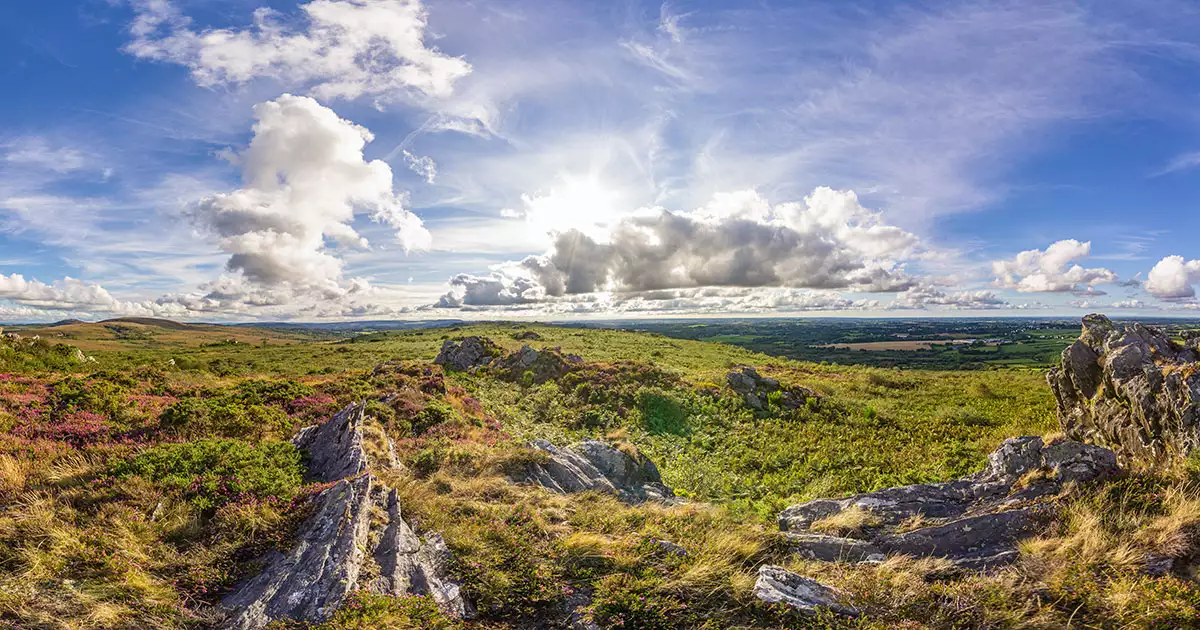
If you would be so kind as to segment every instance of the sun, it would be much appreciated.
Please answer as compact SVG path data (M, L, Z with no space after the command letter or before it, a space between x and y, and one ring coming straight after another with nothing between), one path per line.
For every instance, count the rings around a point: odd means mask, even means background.
M541 234L548 234L575 229L595 238L601 238L608 232L607 228L622 215L621 196L613 187L606 185L596 176L560 176L548 192L522 196L524 207L524 217L531 231Z

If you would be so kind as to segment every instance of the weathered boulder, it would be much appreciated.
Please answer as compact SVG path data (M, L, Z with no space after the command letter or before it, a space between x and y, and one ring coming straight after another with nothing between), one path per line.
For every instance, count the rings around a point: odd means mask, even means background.
M461 371L468 371L474 368L486 366L503 354L503 350L488 338L475 336L470 336L457 341L446 339L434 363Z
M760 567L754 590L755 595L759 600L771 604L785 604L801 614L814 615L825 609L841 615L856 616L860 614L859 610L852 606L842 603L843 597L839 591L808 578L774 565L765 565Z
M557 349L538 350L526 344L519 350L495 362L495 367L504 373L507 377L515 380L524 378L527 373L531 375L532 381L538 384L561 377L571 370L572 362Z
M808 559L850 561L870 559L873 553L947 558L960 568L983 569L1016 559L1016 542L1037 532L1053 513L1047 498L1060 494L1071 483L1088 482L1117 472L1116 455L1104 448L1065 440L1046 445L1040 437L1030 436L1008 439L990 455L987 469L966 478L948 482L895 487L839 499L819 499L786 508L779 516L779 524L798 554ZM852 509L864 511L868 518L859 535L861 547L846 542L842 539L816 536L808 531L814 523ZM915 527L908 531L900 531L901 526Z
M1063 352L1060 366L1049 372L1048 381L1056 397L1059 421L1065 433L1072 438L1109 447L1124 461L1138 460L1160 463L1185 456L1200 443L1200 349L1191 335L1185 344L1176 343L1160 330L1139 324L1126 326L1119 330L1104 315L1085 316L1080 338Z
M663 484L657 467L645 457L636 458L603 442L591 439L569 447L557 447L545 440L535 440L531 445L549 456L544 462L531 465L527 472L527 481L561 494L592 490L613 493L632 503L649 501L670 502L677 501L673 490Z
M761 376L754 367L740 366L726 374L726 381L731 390L740 395L747 406L757 410L763 410L767 408L773 393L779 406L785 409L795 409L804 405L808 399L818 397L813 391L806 388L785 386L775 379Z
M473 609L461 594L459 585L447 576L451 553L437 533L417 534L402 517L398 495L367 470L372 465L390 465L390 461L372 462L363 442L364 405L351 405L323 424L301 430L294 442L310 455L309 479L333 484L310 499L312 513L299 528L293 545L286 551L274 550L261 559L263 571L241 584L221 602L229 614L224 627L240 630L258 630L275 621L323 622L329 618L353 590L363 589L384 595L430 595L447 613L467 619L473 615Z
M680 545L667 540L657 539L651 539L650 543L667 555L679 557L685 557L689 555L687 549Z

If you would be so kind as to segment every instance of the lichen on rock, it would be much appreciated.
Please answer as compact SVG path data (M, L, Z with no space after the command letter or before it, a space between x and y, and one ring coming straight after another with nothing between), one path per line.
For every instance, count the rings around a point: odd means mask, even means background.
M312 513L299 528L294 545L287 551L272 551L260 559L264 570L236 587L221 603L228 615L225 627L240 630L257 630L277 621L322 622L328 620L353 590L364 590L386 595L428 595L448 614L469 619L475 612L461 592L460 585L448 576L451 552L437 533L417 534L403 518L397 493L368 471L372 465L388 466L390 462L371 462L362 438L366 404L348 406L325 423L301 430L294 442L310 455L309 479L332 484L311 499Z
M948 482L895 487L839 499L818 499L786 508L779 516L779 525L793 549L801 558L832 561L872 561L876 554L945 558L964 571L985 569L1015 561L1017 541L1038 532L1053 514L1053 499L1074 483L1082 483L1110 476L1118 471L1115 455L1107 449L1071 441L1060 441L1047 445L1040 436L1028 436L1008 439L989 456L989 466L975 475ZM856 540L812 534L813 525L852 510L860 511L870 518L868 524L855 534ZM909 523L920 524L913 529L903 527Z
M1106 316L1093 314L1085 317L1080 337L1062 353L1061 364L1050 372L1048 380L1057 402L1058 418L1064 432L1071 438L1112 448L1121 460L1160 464L1186 457L1200 442L1200 352L1195 339L1187 339L1185 344L1177 343L1160 330L1139 324L1117 328Z
M661 475L653 462L644 457L634 457L604 442L587 440L570 447L558 447L545 440L535 440L530 446L548 455L544 462L532 464L527 471L526 480L561 494L588 491L612 492L631 504L649 501L670 503L678 501L673 490L662 483Z

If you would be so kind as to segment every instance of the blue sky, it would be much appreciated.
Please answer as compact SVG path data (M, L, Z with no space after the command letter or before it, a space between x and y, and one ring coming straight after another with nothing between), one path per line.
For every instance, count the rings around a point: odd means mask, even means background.
M321 319L400 317L606 317L668 314L1073 315L1095 310L1132 315L1195 315L1200 271L1197 201L1200 190L1200 10L1188 2L656 2L369 0L51 0L0 4L0 286L0 322L148 315L194 320Z

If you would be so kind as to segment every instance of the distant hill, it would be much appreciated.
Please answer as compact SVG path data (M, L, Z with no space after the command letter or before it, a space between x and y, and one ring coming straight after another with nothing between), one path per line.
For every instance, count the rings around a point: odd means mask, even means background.
M56 327L73 325L78 324L84 324L88 323L81 320L75 319L65 319L46 325L46 327Z
M157 318L137 317L120 317L92 323L72 319L49 324L16 326L10 328L23 335L38 336L71 344L89 352L136 346L161 348L168 347L193 347L217 344L241 344L258 345L264 342L277 344L337 338L333 332L316 330L253 328L249 327L206 323L186 323Z
M233 326L253 328L265 328L285 330L315 330L349 332L355 332L433 328L462 324L464 320L450 319L440 319L438 320L413 320L409 321L389 320L350 321L334 322L258 322L234 324Z
M101 321L100 324L105 324L124 323L175 330L186 330L198 328L211 328L215 325L207 324L189 324L165 319L138 317L120 317Z

